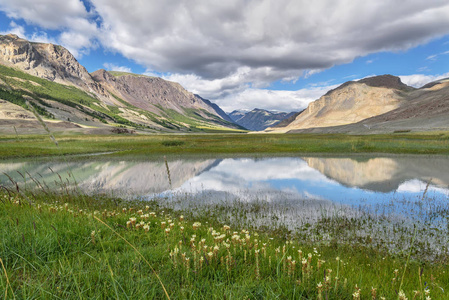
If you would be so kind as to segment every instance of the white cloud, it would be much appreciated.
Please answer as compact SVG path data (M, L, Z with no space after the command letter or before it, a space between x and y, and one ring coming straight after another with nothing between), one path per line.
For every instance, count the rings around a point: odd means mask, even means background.
M225 99L257 104L264 98L269 101L267 108L276 106L275 100L288 104L288 108L301 107L310 99L299 92L277 91L265 91L271 82L278 80L292 82L338 64L351 62L354 58L381 51L405 50L449 33L449 3L445 0L407 1L398 6L395 0L360 1L346 0L301 1L295 0L238 0L218 1L194 0L189 1L93 0L88 1L74 0L0 0L0 9L11 19L23 19L26 23L62 32L54 39L79 57L96 46L96 40L109 50L119 53L156 73L168 74L165 78L179 82L190 90L223 104ZM25 30L19 26L14 29L23 35ZM419 79L407 78L417 84Z
M163 77L164 79L180 83L183 87L192 92L198 94L207 99L215 99L214 102L220 106L225 111L230 112L236 109L244 109L251 110L255 108L261 108L269 110L290 111L298 111L306 108L309 103L319 98L329 90L337 87L339 85L330 85L330 81L321 83L310 87L294 91L286 90L274 90L258 88L251 86L250 82L245 81L246 76L254 76L254 71L249 68L241 68L234 75L219 79L213 79L209 80L200 78L198 75L191 74L187 75L177 74L171 74ZM152 76L157 75L147 71L146 75Z
M78 58L97 46L94 41L98 33L98 29L96 23L91 19L94 17L93 13L88 12L83 2L79 0L0 0L0 10L4 11L8 17L17 20L22 19L28 24L33 25L37 25L44 29L57 30L61 32L59 36L54 38L48 38L46 34L35 32L30 35L23 30L18 35L21 37L40 42L50 42L62 45L68 49L74 56Z
M356 57L379 51L407 49L449 32L449 6L446 1L412 2L396 5L389 0L377 1L316 1L312 3L299 1L285 0L246 1L236 0L212 4L208 1L200 0L189 1L188 5L184 2L150 1L92 0L103 20L103 43L154 70L186 74L191 74L210 79L224 78L233 74L243 67L254 69L267 68L278 71L278 79L287 78L286 72L328 68L335 64L350 62Z
M431 75L417 74L409 75L399 76L402 82L410 86L414 87L419 88L430 82L449 77L449 72L444 74L438 75Z
M9 28L5 31L0 32L1 35L12 34L14 34L20 37L25 37L25 31L24 27L17 24L13 21L11 21L9 25Z
M309 103L319 98L329 90L338 87L335 85L331 86L307 88L294 91L284 90L270 90L249 88L238 93L234 93L214 102L217 104L224 110L229 112L235 109L236 107L246 109L261 108L269 110L288 111L299 111L305 109Z
M31 35L27 35L24 27L19 25L15 22L11 21L9 25L9 28L5 31L0 32L0 35L13 34L14 34L20 37L34 42L49 43L56 43L56 41L52 38L48 36L45 32L35 32Z
M103 66L104 66L106 70L111 71L118 71L123 72L132 73L132 71L129 67L123 66L119 66L113 63L104 63Z
M188 5L184 2L151 1L91 0L103 21L101 41L106 46L157 72L171 72L164 78L179 82L189 90L212 100L230 110L232 101L238 101L233 107L246 108L255 105L270 109L281 107L281 103L287 104L288 109L297 109L322 95L315 94L312 99L287 91L266 91L260 89L268 87L271 82L278 80L294 81L302 76L306 77L337 64L347 63L358 57L379 51L404 50L428 41L433 38L449 33L449 4L445 1L409 2L397 6L391 0L369 1L356 1L342 0L309 2L288 0L231 0L218 3L201 0L190 0ZM266 106L261 100L268 101Z

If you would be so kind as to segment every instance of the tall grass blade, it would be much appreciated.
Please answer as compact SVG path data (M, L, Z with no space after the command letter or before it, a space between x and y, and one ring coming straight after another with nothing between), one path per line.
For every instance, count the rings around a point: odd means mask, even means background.
M5 300L7 299L8 287L8 285L11 290L13 295L14 300L15 299L16 299L14 292L10 284L10 283L6 269L1 258L0 257L0 262L2 266L3 270L4 271L7 283L7 286L5 290Z
M161 285L168 300L170 297L162 281L154 269L148 261L136 247L132 244L125 238L108 225L96 216L93 216L95 219L104 225L108 228L115 234L119 237L135 250L139 255L146 263L150 268L154 274L157 278Z

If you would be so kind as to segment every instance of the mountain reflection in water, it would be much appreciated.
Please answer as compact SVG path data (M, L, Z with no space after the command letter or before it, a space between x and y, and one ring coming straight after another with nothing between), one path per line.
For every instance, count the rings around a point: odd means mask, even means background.
M323 202L354 204L363 201L380 201L391 200L392 196L419 197L426 190L426 185L430 182L427 192L438 198L447 198L449 191L449 159L442 157L401 156L395 157L369 157L362 156L347 158L310 157L298 158L285 157L252 159L248 158L208 159L174 159L167 161L169 174L164 160L143 162L130 160L108 161L45 162L28 161L7 163L0 163L0 170L22 184L32 185L31 180L25 181L18 172L49 184L60 181L76 181L78 188L88 193L109 193L117 196L146 197L184 193L193 195L206 192L213 193L217 201L224 198L236 197L242 200L262 199L268 201L308 199ZM3 186L9 184L9 179L1 174L0 182Z

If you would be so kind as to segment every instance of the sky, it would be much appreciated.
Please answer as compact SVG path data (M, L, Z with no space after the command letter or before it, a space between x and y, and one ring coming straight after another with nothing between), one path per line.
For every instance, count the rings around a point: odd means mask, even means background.
M449 77L449 2L445 0L382 0L370 1L348 0L178 0L0 0L0 34L13 33L28 40L58 44L65 46L90 73L99 69L123 71L160 77L178 82L188 90L214 102L227 112L237 109L250 109L257 108L282 111L299 111L331 89L347 81L385 74L399 75L404 83L417 87L438 79Z

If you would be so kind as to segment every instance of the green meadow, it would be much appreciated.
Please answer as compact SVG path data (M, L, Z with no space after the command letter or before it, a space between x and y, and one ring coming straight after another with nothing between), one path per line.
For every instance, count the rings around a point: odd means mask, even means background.
M11 189L2 189L0 207L1 233L0 254L2 269L0 280L0 290L4 299L260 299L446 299L449 279L447 268L447 256L440 256L431 260L416 258L412 247L404 253L391 253L380 245L374 246L367 241L338 240L328 243L316 241L321 226L348 226L352 230L370 227L369 219L357 221L337 217L325 220L316 227L317 232L304 235L280 228L256 229L250 225L246 227L219 222L220 210L211 208L200 216L188 211L176 211L157 201L127 201L100 196L84 196L66 186L57 191L34 193ZM243 209L240 214L250 213L261 209L250 205Z
M58 145L51 142L49 137L45 135L21 136L0 136L0 158L6 158L52 156L106 152L113 152L113 156L132 155L144 155L224 154L222 155L237 154L249 155L260 154L288 154L323 153L341 154L348 153L381 153L404 154L449 154L449 132L438 133L405 133L378 135L365 135L361 136L338 134L214 134L162 135L100 135L96 136L78 135L55 135Z
M162 198L155 198L147 201L118 199L108 195L84 195L74 182L60 181L56 188L50 189L37 178L28 178L27 189L11 179L9 185L0 187L0 295L5 299L449 299L448 248L439 238L449 231L449 205L438 205L424 194L413 208L417 215L425 214L432 215L448 228L430 228L430 224L391 222L388 215L375 218L359 209L360 214L339 214L340 210L321 211L322 217L316 222L292 229L280 224L271 226L257 225L254 220L275 217L273 212L285 209L263 201L248 203L243 201L230 204L221 203L190 209L178 209L175 204ZM65 159L81 154L103 153L116 157L142 157L156 155L187 155L238 156L291 155L307 153L332 154L364 153L402 153L447 155L449 151L449 133L399 134L360 136L336 135L207 134L189 135L172 135L56 136L57 145L46 136L0 136L0 157L4 159L35 157ZM371 238L380 231L394 233L396 241ZM181 196L173 201L184 202ZM433 247L441 250L433 253Z

